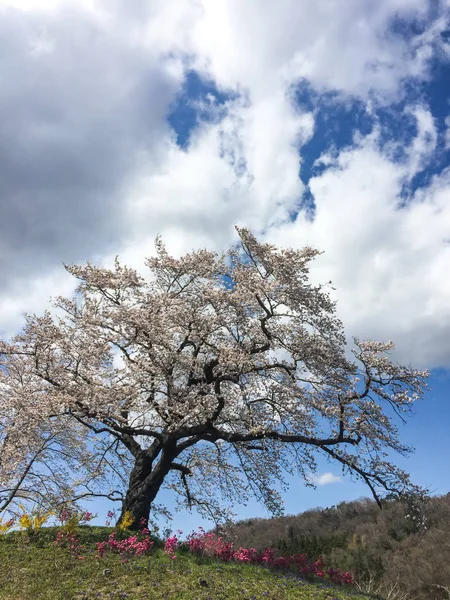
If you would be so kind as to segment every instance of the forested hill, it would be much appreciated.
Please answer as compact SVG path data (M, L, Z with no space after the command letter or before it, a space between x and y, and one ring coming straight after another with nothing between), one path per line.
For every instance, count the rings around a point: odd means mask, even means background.
M288 516L272 519L252 519L237 523L232 530L232 535L237 537L237 543L258 548L269 546L274 546L288 552L305 552L312 558L321 554L331 566L352 570L369 592L378 591L380 595L398 600L429 600L450 598L450 493L444 496L433 497L420 506L393 501L384 502L382 510L373 501L366 499L341 503L331 508L310 510L295 516Z

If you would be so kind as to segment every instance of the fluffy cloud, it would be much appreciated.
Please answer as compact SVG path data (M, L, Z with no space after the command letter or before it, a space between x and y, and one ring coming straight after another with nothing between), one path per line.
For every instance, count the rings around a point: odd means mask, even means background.
M309 243L325 250L312 275L321 281L334 280L341 314L349 333L394 338L404 359L433 366L450 364L448 347L450 290L444 274L449 268L449 171L436 176L428 185L405 198L405 188L432 159L437 147L437 127L426 105L416 103L405 108L418 127L401 163L397 160L395 143L380 145L380 128L344 150L321 157L326 169L308 182L316 207L313 221L300 209L305 188L298 176L303 146L314 134L315 112L295 106L295 84L306 80L317 92L335 91L343 102L352 103L355 97L375 107L401 98L405 78L427 79L431 57L448 50L442 35L446 18L429 19L428 4L420 0L321 2L230 0L84 1L2 2L0 70L9 85L0 89L0 112L4 126L0 143L0 201L2 205L0 269L4 292L0 299L0 330L9 332L19 325L24 310L41 312L48 294L67 293L68 284L60 262L92 260L108 263L114 254L139 267L150 252L152 239L159 232L176 253L200 246L222 248L232 241L234 223L247 225L276 243L299 246ZM166 118L180 92L188 68L195 68L212 79L218 87L234 92L214 118L197 126L186 149L178 148Z
M320 475L315 475L311 476L311 482L315 485L321 486L336 483L341 481L340 477L335 475L330 472L326 472Z
M394 35L393 26L399 28L413 21L418 27L427 22L429 5L421 0L381 0L377 2L361 2L357 0L312 2L292 0L280 0L276 6L269 0L204 0L195 3L196 19L192 17L194 4L187 0L180 2L165 1L165 7L159 14L158 28L160 32L169 31L169 35L160 34L160 42L172 49L174 28L174 5L178 10L177 22L181 49L189 49L195 56L195 64L209 71L219 84L229 87L241 86L250 90L254 99L266 95L284 79L287 83L303 77L321 89L332 89L365 96L372 93L392 95L397 93L399 82L410 75L423 75L429 59L445 23L437 20L412 41ZM190 13L193 26L187 31L181 29Z
M221 246L229 241L236 220L260 230L265 224L272 225L287 218L289 211L294 209L304 189L298 175L299 163L298 146L309 138L313 130L313 120L311 114L298 114L288 103L284 95L280 93L263 102L248 106L239 99L229 102L227 116L218 123L199 128L193 136L187 153L174 146L168 147L163 170L149 174L144 163L141 177L134 180L127 192L130 230L134 229L134 236L148 236L149 227L155 231L177 230L179 241L175 251L187 245L183 238L195 233L202 241L206 239Z
M322 282L331 279L337 288L338 311L347 327L348 333L396 340L398 359L434 366L447 366L450 361L448 341L450 334L450 284L445 274L450 270L450 169L435 177L427 188L417 190L406 202L402 195L402 185L415 172L413 168L428 156L428 145L422 143L423 132L420 125L406 164L400 164L379 149L375 134L363 139L358 147L342 152L330 168L310 181L316 207L315 218L311 222L301 211L295 220L270 232L270 240L288 245L310 244L326 251L317 261L312 276Z
M71 3L54 10L22 12L11 7L1 9L0 74L5 84L0 89L0 112L3 125L0 143L0 198L2 217L0 221L0 276L5 290L16 278L38 275L64 261L82 260L115 245L122 235L123 190L129 177L133 176L140 152L145 151L154 167L158 166L158 149L170 132L164 116L181 80L182 72L172 61L165 60L136 44L132 38L122 35L120 23L99 20L89 12Z

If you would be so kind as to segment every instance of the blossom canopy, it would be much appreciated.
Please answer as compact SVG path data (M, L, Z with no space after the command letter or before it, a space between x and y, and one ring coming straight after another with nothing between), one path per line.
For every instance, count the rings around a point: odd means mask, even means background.
M55 457L51 447L38 454L44 438L54 432L63 451L62 430L67 432L69 462L81 464L77 479L64 489L65 499L101 495L122 501L122 514L133 514L135 527L148 515L162 486L171 488L184 503L216 517L222 512L222 499L245 501L251 493L275 513L282 502L272 485L293 469L310 484L318 452L341 464L344 470L365 481L378 501L383 493L402 492L411 486L407 475L388 460L389 451L408 452L399 440L395 420L405 419L415 401L423 395L427 373L395 364L388 356L393 344L355 339L354 360L347 357L344 331L326 286L310 284L308 267L319 251L309 248L284 250L257 240L247 229L238 229L240 243L221 255L203 249L177 258L170 256L160 238L156 240L156 255L146 261L150 276L145 278L116 260L113 270L91 264L65 267L79 282L75 298L54 300L57 315L27 316L24 330L9 342L0 342L0 506L22 495L32 499L32 491L25 487L31 472L44 475L44 458Z

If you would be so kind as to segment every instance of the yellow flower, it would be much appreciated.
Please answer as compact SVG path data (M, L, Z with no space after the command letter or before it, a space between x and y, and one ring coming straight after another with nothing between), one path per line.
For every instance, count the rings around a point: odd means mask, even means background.
M128 528L134 521L134 519L133 515L130 511L126 511L118 526L119 531L120 530L124 530Z
M20 529L23 530L25 529L30 530L32 529L32 522L29 515L25 513L20 516L19 521Z
M52 515L54 511L50 511L46 513L30 513L29 515L21 504L20 506L23 512L19 519L19 525L21 530L28 530L28 532L33 533L37 532L42 526Z
M48 519L49 515L42 514L42 515L36 514L38 515L34 515L33 520L33 528L35 531L39 529Z
M66 521L66 522L63 529L69 533L73 533L75 531L79 524L81 516L75 513Z

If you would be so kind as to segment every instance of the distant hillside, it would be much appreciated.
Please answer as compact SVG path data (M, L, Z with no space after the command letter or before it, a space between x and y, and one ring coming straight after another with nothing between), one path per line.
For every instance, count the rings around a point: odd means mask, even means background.
M450 598L444 588L450 589L450 493L444 496L431 498L420 511L397 501L385 501L382 511L372 500L364 499L340 504L331 508L310 510L296 516L289 516L273 519L252 519L240 522L233 527L230 533L236 541L244 546L253 546L258 549L267 546L277 547L286 552L305 552L312 558L322 554L329 565L353 571L367 591L379 590L380 595L389 600L441 600Z

